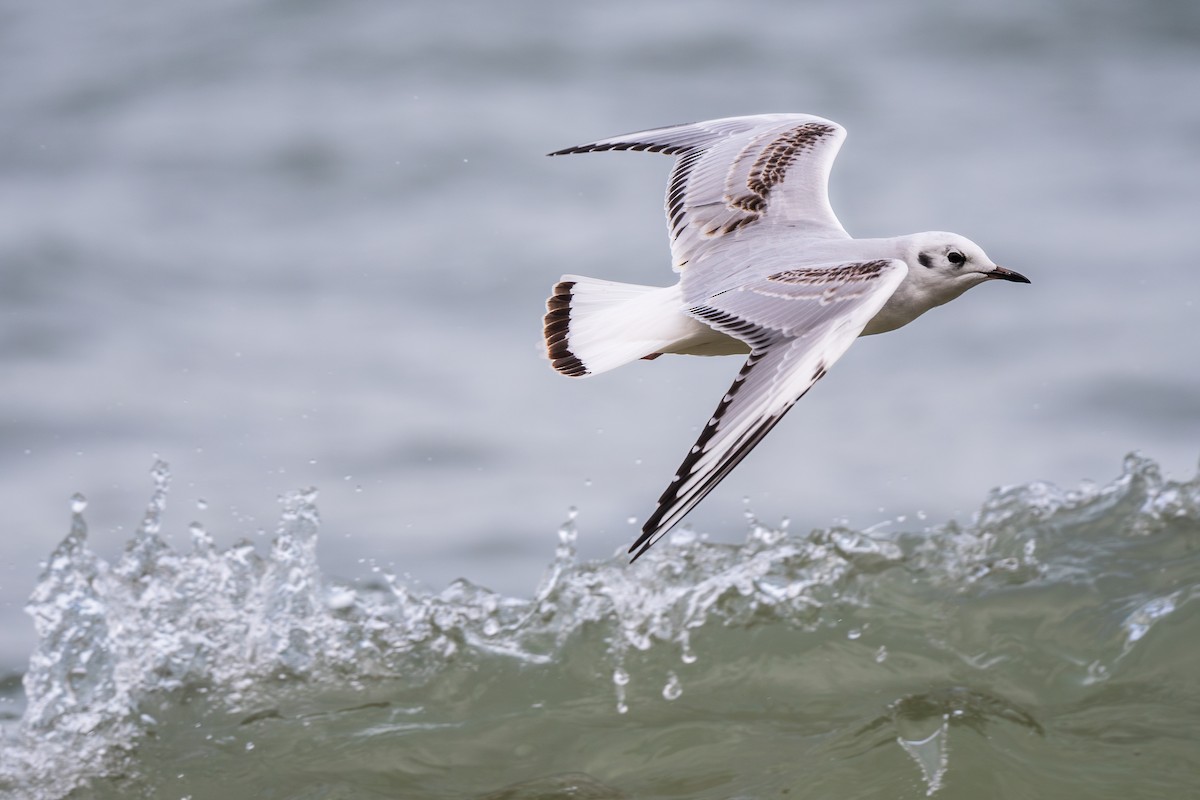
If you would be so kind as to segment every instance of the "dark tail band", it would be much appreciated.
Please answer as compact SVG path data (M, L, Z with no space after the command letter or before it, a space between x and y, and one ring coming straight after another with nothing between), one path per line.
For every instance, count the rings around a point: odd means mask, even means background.
M590 374L582 361L569 349L568 340L570 321L573 281L562 281L555 285L552 296L547 300L547 312L544 317L544 335L548 354L553 368L562 374L571 377L582 377Z

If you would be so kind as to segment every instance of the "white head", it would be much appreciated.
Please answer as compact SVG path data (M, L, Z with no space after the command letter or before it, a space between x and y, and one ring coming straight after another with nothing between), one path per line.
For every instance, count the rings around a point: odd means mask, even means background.
M972 287L992 279L1029 283L1029 279L1013 271L995 265L977 245L962 236L943 232L927 232L898 237L889 240L897 250L894 257L904 260L908 268L907 274L880 311L865 327L863 336L897 329L909 323L932 308L942 305L954 299Z
M989 280L997 279L1030 284L1029 279L1018 273L999 266L992 262L980 247L965 237L956 234L943 232L927 232L905 237L906 243L904 258L910 270L905 280L932 306L940 305L959 296L968 289Z

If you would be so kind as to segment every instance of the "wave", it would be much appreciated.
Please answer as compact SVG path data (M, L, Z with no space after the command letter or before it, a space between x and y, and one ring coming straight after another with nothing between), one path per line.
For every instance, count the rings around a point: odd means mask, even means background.
M1193 725L1200 698L1194 678L1200 590L1200 480L1166 481L1153 461L1131 454L1116 481L1067 490L1037 482L993 491L971 522L909 531L906 519L866 530L837 527L800 533L749 520L746 542L727 546L681 530L630 568L622 558L584 563L576 559L574 515L562 526L553 562L531 598L506 597L462 580L437 593L414 591L391 573L350 585L324 576L315 557L319 522L315 489L288 494L268 553L244 541L222 551L198 524L190 527L191 550L177 553L159 535L171 477L165 462L153 466L154 491L140 527L116 563L107 563L88 547L85 499L74 497L71 531L50 557L28 606L40 638L24 678L26 711L0 757L0 790L22 797L268 796L324 797L357 790L370 796L593 797L761 797L800 786L809 797L871 796L872 787L920 795L1002 774L1005 796L1111 796L1145 785L1151 770L1190 744L1192 757L1152 776L1159 786L1194 786L1200 775ZM1113 764L1128 765L1130 778L1113 775ZM1120 748L1136 741L1140 762Z

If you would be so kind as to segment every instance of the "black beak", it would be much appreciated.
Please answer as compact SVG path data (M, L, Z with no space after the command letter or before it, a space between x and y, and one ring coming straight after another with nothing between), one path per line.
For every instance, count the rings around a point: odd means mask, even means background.
M989 278L1000 279L1012 282L1024 283L1028 284L1032 282L1026 277L1012 270L1001 267L997 267L994 269L985 273Z

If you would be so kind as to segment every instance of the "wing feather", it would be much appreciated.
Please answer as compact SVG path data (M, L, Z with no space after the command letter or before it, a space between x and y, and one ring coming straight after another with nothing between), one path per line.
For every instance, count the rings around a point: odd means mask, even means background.
M828 201L828 176L845 136L844 128L829 120L805 114L769 114L728 118L638 132L556 151L554 155L620 150L646 151L678 156L667 187L665 204L675 269L679 271L710 247L731 237L753 236L755 231L782 224L811 237L848 237Z
M746 456L844 352L886 302L907 273L907 266L900 260L875 260L782 270L741 287L717 293L689 313L718 330L747 342L752 352L671 481L629 552L637 559L686 515Z

